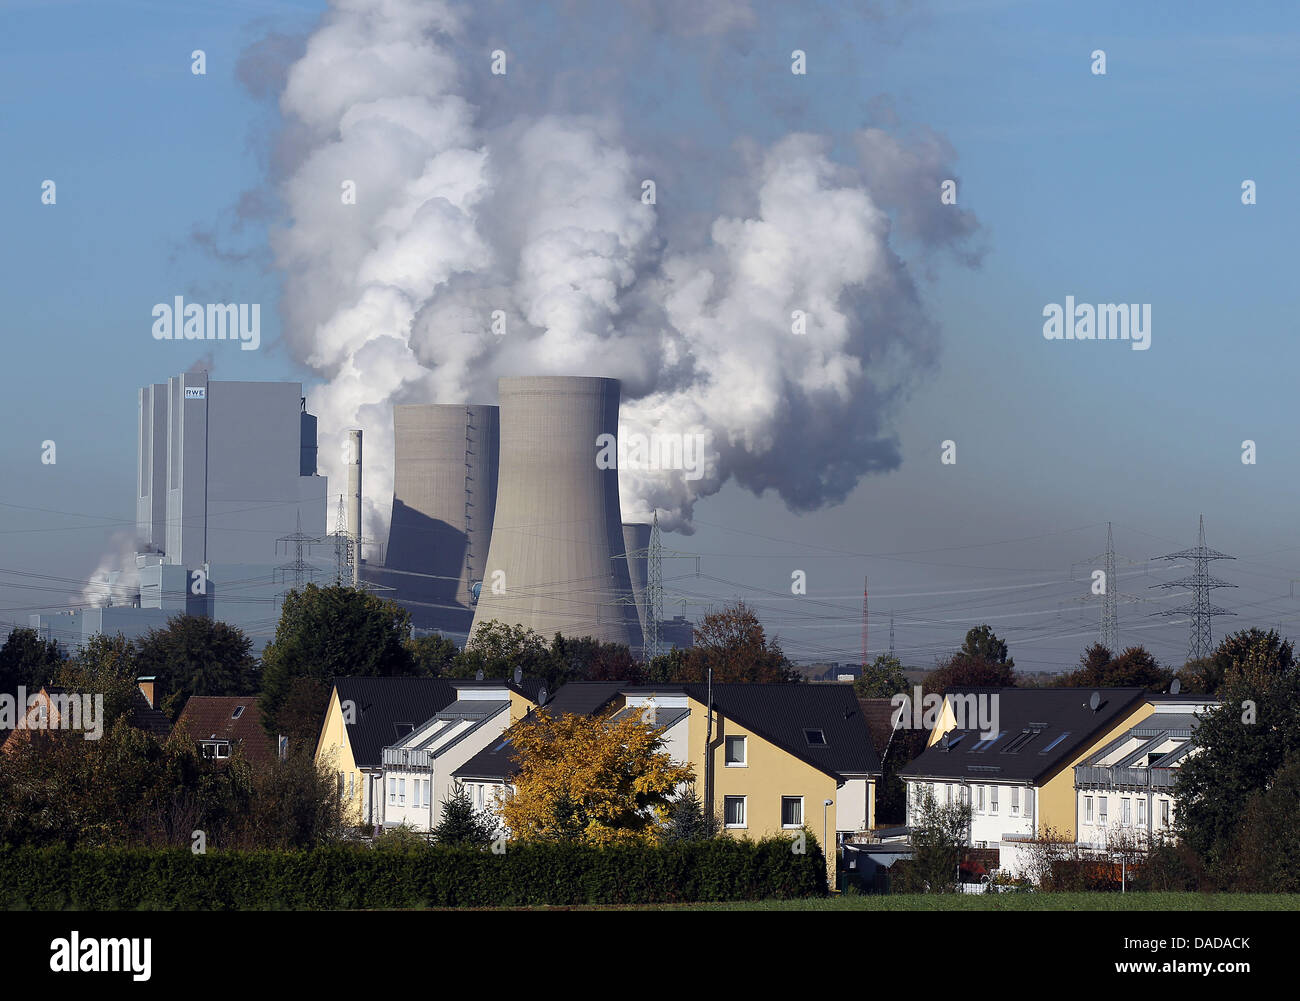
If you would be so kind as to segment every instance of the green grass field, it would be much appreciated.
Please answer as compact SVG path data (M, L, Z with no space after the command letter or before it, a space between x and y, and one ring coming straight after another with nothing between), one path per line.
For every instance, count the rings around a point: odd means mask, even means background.
M1300 910L1300 894L1245 894L1139 893L1034 893L971 895L960 894L852 896L807 899L626 907L611 905L597 905L538 909L557 910L773 911L1051 911L1074 910L1105 911L1277 911Z

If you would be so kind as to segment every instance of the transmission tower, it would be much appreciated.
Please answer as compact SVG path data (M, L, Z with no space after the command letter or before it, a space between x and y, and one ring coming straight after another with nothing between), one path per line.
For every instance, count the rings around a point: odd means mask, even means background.
M1188 587L1192 589L1192 602L1155 613L1168 616L1183 614L1191 616L1191 626L1188 659L1193 660L1209 656L1212 651L1211 619L1217 615L1232 615L1236 613L1211 604L1210 591L1215 588L1237 586L1210 576L1208 569L1209 560L1235 559L1235 557L1206 547L1203 514L1200 518L1197 546L1157 558L1173 560L1192 560L1193 570L1192 576L1153 586L1161 588Z
M889 636L889 654L891 658L895 656L894 629L894 617L892 612L890 613Z
M650 539L647 552L648 568L648 578L646 599L646 623L649 634L646 644L650 661L660 656L660 624L663 614L662 543L656 510L653 515Z
M1070 579L1074 579L1075 567L1102 564L1104 589L1101 593L1102 603L1098 642L1114 654L1119 654L1118 621L1118 605L1120 601L1137 602L1147 600L1119 592L1118 567L1120 562L1115 553L1112 526L1108 521L1107 544L1105 552L1089 559L1071 565ZM1145 565L1133 560L1125 560L1125 566ZM1079 600L1087 601L1094 600L1095 596L1091 595Z
M301 529L301 512L296 515L296 529L294 534L277 538L277 554L281 543L285 544L287 554L290 542L295 546L295 561L277 567L275 571L277 583L287 583L289 573L292 573L293 589L300 590L309 579L313 580L320 570L304 559L304 546L323 542L320 538L303 533ZM284 591L277 594L281 603L288 592Z
M346 505L344 495L340 494L337 508L334 541L336 565L335 586L351 586L353 579L354 549L347 523Z
M634 559L645 558L647 562L647 583L644 594L646 620L643 639L646 658L652 659L660 655L662 649L661 624L665 599L662 564L664 559L685 558L695 560L695 576L700 576L700 557L695 554L663 549L656 509L653 515L649 545L645 548L612 557L618 559L630 558ZM683 596L683 618L685 614L686 600Z
M868 659L868 580L864 575L863 605L862 612L862 664L864 671L869 662Z

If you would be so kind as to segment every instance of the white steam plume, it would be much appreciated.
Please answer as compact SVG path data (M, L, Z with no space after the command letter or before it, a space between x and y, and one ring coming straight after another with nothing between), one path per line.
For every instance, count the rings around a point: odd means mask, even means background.
M793 510L808 510L844 499L865 473L895 468L901 459L889 420L914 377L935 361L938 339L903 260L891 244L892 227L922 250L957 245L977 228L968 212L939 204L938 180L951 175L947 143L928 132L909 144L875 128L856 134L857 164L837 163L822 136L796 133L748 154L726 194L731 209L696 232L689 247L672 246L661 233L655 207L640 199L649 151L635 151L617 109L596 115L522 110L510 118L498 93L482 115L485 49L465 45L473 17L459 6L434 0L336 0L287 76L280 104L298 153L283 186L290 222L272 241L285 278L285 336L292 353L326 380L309 401L320 420L322 472L340 477L346 428L366 429L366 536L383 538L392 488L391 406L403 402L492 402L501 374L609 375L623 379L623 423L630 431L704 435L712 458L703 476L622 470L624 520L643 520L656 508L665 527L689 531L693 504L731 479L758 493L772 488ZM693 33L721 32L754 23L751 5L736 0L719 21ZM680 1L637 4L670 18ZM490 317L499 309L506 317L506 335L493 335ZM356 204L343 204L343 182L355 184ZM794 333L795 314L805 315L806 333Z

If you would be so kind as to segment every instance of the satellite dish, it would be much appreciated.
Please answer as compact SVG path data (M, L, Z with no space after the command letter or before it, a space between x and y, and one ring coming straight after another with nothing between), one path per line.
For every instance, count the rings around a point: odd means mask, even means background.
M520 685L523 677L522 667L516 667L514 672L513 679L515 685Z
M547 701L549 693L546 687L542 686L539 691L538 696L537 703L539 707L545 704Z
M475 680L480 681L484 680L484 672L481 668L476 671Z
M1180 693L1181 687L1181 682L1179 678L1174 678L1170 687L1170 694L1176 695Z
M1088 703L1089 707L1093 712L1097 712L1099 710L1101 703L1101 696L1099 692L1094 691L1090 697Z

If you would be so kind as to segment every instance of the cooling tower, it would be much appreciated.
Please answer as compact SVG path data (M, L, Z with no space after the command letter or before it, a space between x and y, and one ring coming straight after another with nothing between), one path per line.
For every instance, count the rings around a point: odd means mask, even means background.
M617 469L597 468L598 437L617 434L620 384L614 379L571 377L520 377L500 379L500 466L496 510L484 581L474 617L474 627L493 619L532 628L549 640L556 632L641 647L641 630L632 594L621 524Z
M629 570L631 586L643 638L647 631L647 602L646 590L648 579L648 551L652 526L648 524L636 523L626 523L621 526Z
M384 570L373 575L395 591L390 595L410 610L414 625L456 633L468 633L472 616L471 587L483 579L496 501L498 442L498 407L481 405L400 405L394 407L394 494Z

